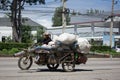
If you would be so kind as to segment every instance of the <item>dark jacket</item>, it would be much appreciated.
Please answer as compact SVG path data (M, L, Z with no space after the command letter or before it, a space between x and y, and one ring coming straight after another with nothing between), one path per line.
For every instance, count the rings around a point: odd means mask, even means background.
M44 38L42 42L42 44L47 44L51 41L52 41L50 37L46 37L48 38Z

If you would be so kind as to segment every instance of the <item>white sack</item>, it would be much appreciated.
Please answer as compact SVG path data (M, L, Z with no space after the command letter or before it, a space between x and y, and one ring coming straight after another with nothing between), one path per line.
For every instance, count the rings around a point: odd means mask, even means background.
M50 41L48 44L48 46L55 47L55 42L54 41Z
M58 41L59 41L65 44L70 44L74 42L75 40L76 42L76 36L74 34L64 33L58 36Z
M52 48L52 46L45 44L41 45L42 48Z
M83 38L78 38L77 41L77 43L79 47L80 52L83 53L89 53L91 45L89 43L87 39Z
M57 39L58 41L58 36L57 35L53 35L53 37L52 41L55 42L56 42Z

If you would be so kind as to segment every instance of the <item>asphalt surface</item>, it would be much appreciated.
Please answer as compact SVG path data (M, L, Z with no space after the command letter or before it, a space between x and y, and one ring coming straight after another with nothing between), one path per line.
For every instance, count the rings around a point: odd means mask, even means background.
M111 58L113 59L109 58L89 58L86 64L76 65L76 67L74 68L76 68L74 72L63 72L62 67L61 69L61 64L58 69L59 70L53 71L49 71L47 67L45 66L39 66L35 64L33 64L31 68L28 70L20 70L17 65L17 62L18 58L6 57L0 57L0 80L120 80L120 58Z

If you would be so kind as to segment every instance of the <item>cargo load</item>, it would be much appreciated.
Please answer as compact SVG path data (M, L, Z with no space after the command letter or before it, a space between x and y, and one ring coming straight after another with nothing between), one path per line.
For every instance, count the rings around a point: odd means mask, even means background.
M76 35L67 33L62 33L64 34L59 35L57 39L59 41L65 44L70 44L76 41Z
M58 41L64 44L68 44L66 45L76 42L75 45L78 45L78 49L77 50L81 53L89 53L91 45L89 43L87 39L83 38L81 38L73 34L68 33L65 33L61 34L59 36L55 35L54 34L53 39L50 43L49 41L49 45L48 43L49 47L57 47L55 43Z

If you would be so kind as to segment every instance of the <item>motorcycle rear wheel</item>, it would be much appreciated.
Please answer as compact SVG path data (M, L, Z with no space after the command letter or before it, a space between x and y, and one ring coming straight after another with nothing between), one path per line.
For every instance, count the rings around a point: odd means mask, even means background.
M33 61L32 57L21 56L18 61L18 67L22 70L28 70L32 65Z
M70 72L74 71L75 67L75 63L73 62L63 62L62 65L63 70L66 72Z

